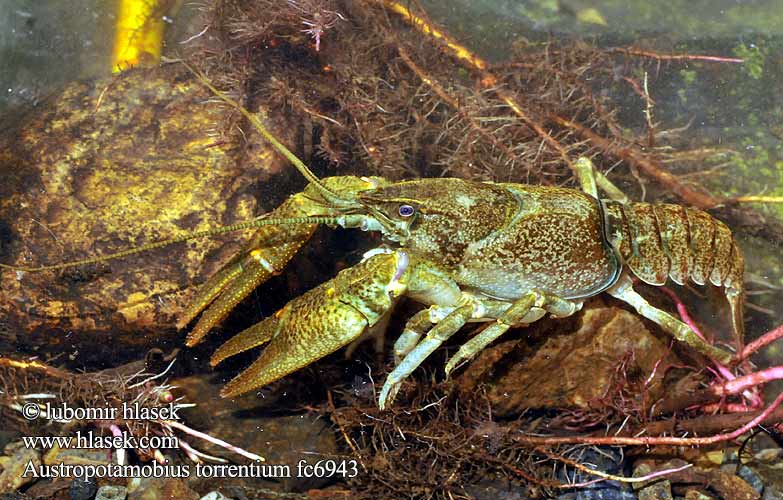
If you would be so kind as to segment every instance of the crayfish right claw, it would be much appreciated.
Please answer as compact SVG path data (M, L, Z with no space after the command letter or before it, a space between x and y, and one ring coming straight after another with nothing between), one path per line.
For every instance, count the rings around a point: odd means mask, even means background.
M210 362L214 365L233 355L270 341L260 357L248 368L227 384L220 394L225 397L232 397L261 387L314 362L359 338L367 329L380 321L405 287L400 283L401 273L400 264L408 261L402 252L376 254L353 267L341 271L337 276L293 300L272 316L240 333L218 349Z

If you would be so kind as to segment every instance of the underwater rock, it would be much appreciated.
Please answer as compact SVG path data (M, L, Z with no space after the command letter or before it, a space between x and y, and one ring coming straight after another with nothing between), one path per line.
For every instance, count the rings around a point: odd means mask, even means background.
M200 500L232 500L227 497L221 493L217 491L212 491L203 496L202 496Z
M97 483L93 480L85 480L81 478L75 478L71 483L69 489L71 500L90 500L94 498L98 489Z
M669 351L666 341L652 333L638 315L624 309L604 305L601 300L592 300L575 319L553 320L531 325L531 337L540 338L541 345L531 346L520 345L519 339L500 342L484 350L457 380L461 394L469 394L478 384L487 382L487 395L497 415L504 416L518 414L528 408L572 408L599 411L611 405L613 392L629 388L632 383L643 386L659 361L664 365L678 362L678 357ZM662 393L661 378L664 372L660 369L645 387L651 401L655 401ZM623 376L626 380L618 380L617 376Z
M645 483L633 483L638 492L638 496L639 500L673 500L671 484L669 480L663 479L653 481L649 481ZM633 477L639 477L651 474L654 470L647 462L641 462L636 465L633 472Z
M671 483L676 487L686 485L689 490L693 491L688 498L700 499L707 495L715 495L716 498L736 500L761 500L761 494L733 471L727 472L717 467L708 465L710 461L705 461L703 465L693 466L662 478L653 479L644 483L635 485L639 492L639 499L643 498L641 492L649 488L651 493L656 490L652 488L665 483ZM634 468L634 475L637 476L681 467L688 462L681 459L672 459L667 461L650 458L638 460ZM646 498L670 498L659 492L656 497L654 493Z
M783 498L783 489L778 489L774 487L765 489L761 500L778 500Z
M102 486L98 491L95 500L125 500L127 496L127 489L122 486Z
M0 263L31 267L60 263L104 255L158 240L251 218L264 211L256 201L257 187L283 169L283 163L250 129L242 134L228 123L229 109L207 102L211 94L180 65L168 65L152 70L131 70L107 79L69 84L57 95L17 118L13 127L6 127L0 141ZM62 351L64 345L75 350L82 340L93 346L111 346L114 339L127 346L156 344L156 335L144 335L173 327L194 286L215 272L241 248L248 232L205 240L198 240L120 259L58 271L31 273L0 270L0 341ZM267 123L284 142L290 129L279 123ZM107 351L98 349L81 355L103 357ZM271 208L280 200L265 199ZM221 134L221 127L235 132Z
M608 487L599 487L596 486L578 490L580 491L566 493L556 497L556 500L637 500L637 496L631 491Z
M738 467L736 463L728 463L721 466L721 470L727 473L735 473L758 492L762 493L764 489L764 480L760 475L749 466L745 465Z
M43 479L37 481L24 491L26 498L33 500L74 500L69 491L71 481L64 479ZM94 496L94 491L93 495L88 497L80 497L84 500L92 500Z
M759 500L762 495L741 478L738 476L731 474L721 472L715 474L710 486L724 498L729 498L739 500Z
M762 500L770 500L783 498L783 461L778 461L767 464L756 464L755 470L762 478L764 485Z
M685 500L714 500L714 498L702 492L695 490L688 490L685 496Z
M10 460L4 463L3 471L0 475L0 493L9 493L19 489L23 486L32 482L35 478L31 475L25 477L24 472L29 462L36 468L40 467L41 463L40 454L36 449L19 448L13 455Z
M189 487L187 483L184 479L176 478L143 478L129 491L128 500L167 500L171 499L184 500L199 500L199 495Z
M632 489L629 484L610 480L587 485L576 490L558 496L556 500L636 500L637 496ZM623 475L624 457L615 448L607 447L596 447L594 448L585 448L580 452L578 460L583 463L588 463L597 470L611 474ZM556 480L562 483L588 483L596 478L595 476L579 470L572 471L562 469L557 471Z
M61 448L57 446L47 451L43 457L43 463L47 465L56 465L60 464L73 465L87 465L100 466L112 463L111 456L106 449L75 448Z

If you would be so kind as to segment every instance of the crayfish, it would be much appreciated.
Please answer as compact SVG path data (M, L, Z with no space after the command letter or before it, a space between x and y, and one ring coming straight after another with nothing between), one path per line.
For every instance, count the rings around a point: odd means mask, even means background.
M279 208L253 221L164 241L103 257L71 263L18 270L30 271L60 268L114 258L192 238L241 229L258 228L250 246L205 283L178 323L181 329L201 315L186 339L189 346L196 344L255 288L282 271L320 224L380 232L388 243L365 254L364 260L290 302L269 317L234 336L215 352L210 362L213 366L237 354L268 343L260 358L223 388L222 396L234 396L267 385L359 339L367 332L384 328L395 303L405 296L426 306L409 320L393 347L396 366L386 380L377 402L382 409L393 401L403 381L437 348L469 322L486 322L491 324L462 345L446 364L447 375L513 327L533 323L547 314L564 318L580 310L586 298L605 292L633 306L637 312L698 352L724 363L732 359L730 353L706 343L686 324L650 304L634 290L632 276L652 285L693 282L723 287L730 306L734 335L741 340L744 260L729 228L703 211L671 204L631 203L606 186L608 182L586 158L575 162L582 190L446 178L428 178L393 182L380 177L341 176L318 179L298 158L268 133L258 118L200 78L218 96L239 110L310 182L305 190L289 197ZM599 199L598 185L616 199Z

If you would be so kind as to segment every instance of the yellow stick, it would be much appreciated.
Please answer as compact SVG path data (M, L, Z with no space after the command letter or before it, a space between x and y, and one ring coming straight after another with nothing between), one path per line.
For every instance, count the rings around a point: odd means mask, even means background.
M730 201L741 203L783 203L783 196L769 196L757 195L755 196L742 196L735 198Z
M163 17L163 10L158 0L120 0L118 11L115 38L112 59L112 72L117 73L134 66L150 66L158 63L161 55L164 28Z
M414 14L405 6L398 2L391 0L386 0L381 2L390 10L406 18L415 27L421 32L434 38L444 41L446 45L458 59L463 59L476 68L482 70L486 69L487 63L481 58L449 36L449 35L431 25L424 19Z

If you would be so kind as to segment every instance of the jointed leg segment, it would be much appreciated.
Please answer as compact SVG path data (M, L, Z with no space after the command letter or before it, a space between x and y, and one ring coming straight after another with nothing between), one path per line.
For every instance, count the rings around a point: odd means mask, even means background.
M467 323L472 320L488 320L496 317L495 322L478 335L464 344L446 366L447 375L462 362L469 359L515 325L531 323L538 320L548 311L559 317L568 316L577 310L578 304L537 291L532 291L512 304L492 299L481 298L468 294L463 294L461 304L455 307L433 306L416 314L409 322L402 334L395 344L395 360L402 359L386 380L379 399L379 406L383 408L394 399L403 380L408 376L434 351ZM431 328L425 338L416 344L418 340L433 323L445 311L449 312Z
M459 366L470 359L511 328L516 325L532 323L543 317L545 311L557 317L566 317L571 315L579 308L578 304L553 295L547 294L534 290L515 302L491 325L461 346L459 350L447 363L445 369L447 375Z
M384 410L387 402L393 402L403 380L409 376L425 359L445 341L462 328L475 312L476 303L468 302L456 308L447 316L430 330L426 337L413 348L387 378L379 397L379 407Z
M402 361L416 346L422 336L431 328L433 324L430 318L430 309L424 309L415 314L407 323L402 333L394 344L394 354L395 364L399 365Z
M595 198L599 198L598 193L599 186L610 199L625 204L630 202L629 198L618 188L601 172L596 170L591 160L585 157L580 157L575 163L576 174L582 190Z
M732 354L709 344L698 336L689 326L663 311L652 306L640 295L633 289L631 279L624 274L617 283L606 292L611 295L633 306L640 315L656 323L678 340L687 344L699 352L722 363L729 363L732 358Z

